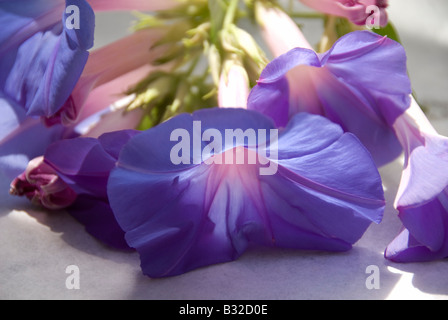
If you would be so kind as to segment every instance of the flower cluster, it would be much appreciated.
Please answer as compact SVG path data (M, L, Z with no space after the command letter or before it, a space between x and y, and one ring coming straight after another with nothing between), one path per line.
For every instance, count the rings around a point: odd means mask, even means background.
M0 111L0 175L11 182L11 195L25 196L35 204L50 210L65 210L85 226L88 233L113 248L139 252L143 274L152 277L175 276L200 267L235 260L251 245L337 252L350 250L363 235L371 223L381 223L385 206L384 192L378 168L405 154L402 180L395 204L404 229L385 251L385 258L398 262L426 261L448 257L448 140L435 131L413 97L406 64L406 53L400 43L371 30L372 21L383 27L388 24L387 1L347 0L300 0L323 14L326 31L319 49L311 46L289 13L274 0L163 0L6 0L0 2ZM93 51L96 11L139 10L132 35ZM265 52L248 31L238 26L238 20L248 18L260 29L269 52ZM335 16L349 28L343 35L336 32Z

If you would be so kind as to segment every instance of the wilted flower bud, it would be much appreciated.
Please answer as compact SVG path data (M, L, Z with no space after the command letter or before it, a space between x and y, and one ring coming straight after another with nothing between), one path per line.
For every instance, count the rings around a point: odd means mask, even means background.
M76 193L59 177L54 169L45 162L42 156L31 161L30 162L25 172L23 173L12 182L10 192L12 195L25 196L34 204L39 205L52 210L58 210L66 208L73 204L77 197Z

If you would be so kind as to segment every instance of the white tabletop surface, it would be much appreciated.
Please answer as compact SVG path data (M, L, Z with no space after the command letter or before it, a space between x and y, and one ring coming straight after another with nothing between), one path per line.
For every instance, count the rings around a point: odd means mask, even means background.
M448 260L427 263L405 264L395 264L384 259L383 254L387 245L397 234L401 226L393 202L400 178L402 166L400 159L380 170L383 178L388 203L383 222L379 225L372 225L350 252L334 254L265 249L249 251L237 261L203 268L177 277L162 279L149 279L141 274L138 255L134 253L123 253L108 249L87 234L82 226L64 212L48 212L31 207L27 202L7 195L9 181L0 178L0 216L0 299L135 299L239 300L356 299L448 299ZM431 107L429 116L440 133L448 135L448 66L446 59L448 52L448 21L445 17L447 3L443 0L433 0L424 5L418 0L391 0L390 16L400 30L404 45L408 52L410 74L416 91L421 101ZM124 32L120 29L111 29L126 26L128 15L101 15L98 20L99 44L106 43ZM70 290L65 286L68 275L65 268L70 265L78 266L80 273L80 290ZM365 286L369 275L365 270L371 265L379 267L380 289L369 289Z

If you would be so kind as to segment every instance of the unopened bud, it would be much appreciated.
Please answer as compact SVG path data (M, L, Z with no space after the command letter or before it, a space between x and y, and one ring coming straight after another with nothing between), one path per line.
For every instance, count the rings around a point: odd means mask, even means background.
M248 74L242 65L236 61L232 60L227 60L224 65L220 81L218 96L218 102L220 107L225 108L247 108L247 101L250 89Z
M33 204L41 206L51 210L58 210L66 208L73 204L77 198L77 194L60 178L55 170L45 162L42 156L31 161L30 162L25 172L23 173L12 182L10 192L12 195L21 196L26 196Z

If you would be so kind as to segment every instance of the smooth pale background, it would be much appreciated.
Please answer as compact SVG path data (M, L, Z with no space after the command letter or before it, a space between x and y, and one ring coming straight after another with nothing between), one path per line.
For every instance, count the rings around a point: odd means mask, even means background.
M139 256L135 253L123 253L108 249L86 234L83 227L63 212L49 213L32 207L25 201L0 193L0 299L251 299L444 299L448 299L448 261L410 264L395 264L383 259L384 249L400 230L400 222L392 205L401 175L402 163L400 159L381 169L388 203L383 222L379 225L372 225L363 237L350 252L339 254L318 253L265 249L250 251L234 262L203 268L178 277L163 279L150 279L142 275L139 266ZM430 108L430 118L441 134L448 135L448 65L446 61L448 54L448 2L444 0L390 0L389 14L399 31L408 54L410 75L416 92L421 102ZM100 47L128 33L130 13L99 14L97 22L96 46ZM80 290L67 290L65 268L70 265L77 265L80 270ZM366 268L372 265L378 266L380 273L380 290L370 290L366 289ZM304 32L311 41L316 41L322 29L319 22L305 23ZM1 189L8 190L9 181L2 179L0 183Z

